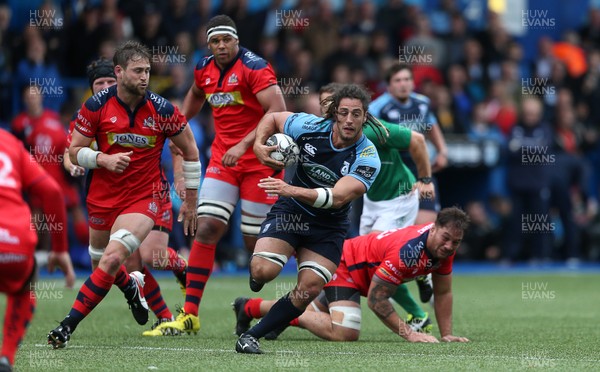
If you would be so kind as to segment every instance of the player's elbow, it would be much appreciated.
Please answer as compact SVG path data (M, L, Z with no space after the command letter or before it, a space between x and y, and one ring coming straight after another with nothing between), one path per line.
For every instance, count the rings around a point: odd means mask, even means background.
M418 132L413 131L411 134L410 149L414 151L414 150L419 149L426 149L426 144L424 135Z

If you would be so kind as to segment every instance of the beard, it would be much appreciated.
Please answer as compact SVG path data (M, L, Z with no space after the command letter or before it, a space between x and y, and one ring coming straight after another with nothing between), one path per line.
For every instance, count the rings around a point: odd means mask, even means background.
M123 87L129 94L143 97L146 93L147 88L143 88L131 83L124 81L123 82Z

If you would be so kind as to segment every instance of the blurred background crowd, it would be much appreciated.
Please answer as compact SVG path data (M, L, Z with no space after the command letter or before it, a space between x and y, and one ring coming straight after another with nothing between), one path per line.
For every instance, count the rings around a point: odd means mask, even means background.
M376 97L386 91L385 71L396 61L412 65L416 91L427 96L448 144L449 166L437 174L442 206L461 205L470 215L473 223L458 253L461 260L529 261L596 261L600 259L600 217L598 209L600 171L600 3L586 0L559 2L516 0L299 0L295 1L197 0L69 0L40 1L0 0L0 125L10 131L18 114L28 111L28 87L34 84L42 87L44 110L55 116L67 128L73 114L90 93L85 66L98 57L111 58L116 45L123 40L136 39L147 45L152 53L151 89L179 105L192 83L194 67L207 53L205 23L215 14L226 14L236 21L241 44L269 61L274 67L289 110L318 113L318 88L330 82L365 84ZM210 110L206 107L190 121L201 152L203 164L207 164L213 131ZM236 265L236 252L243 252L238 220L233 218L230 238L221 243L219 258L223 269ZM188 245L176 225L170 246L184 249ZM80 247L82 261L86 259L88 242L78 242L74 235L72 247ZM528 213L531 203L539 203L549 211L541 215ZM533 130L534 143L524 141L524 130ZM169 175L170 159L166 153L163 163Z

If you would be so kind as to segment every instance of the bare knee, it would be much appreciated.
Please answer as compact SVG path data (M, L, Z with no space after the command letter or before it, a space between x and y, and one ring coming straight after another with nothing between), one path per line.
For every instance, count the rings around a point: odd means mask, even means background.
M281 267L275 264L263 259L259 257L254 257L251 262L250 267L251 275L254 280L260 283L265 283L275 279L281 270Z
M122 256L117 252L114 251L109 253L107 252L103 255L98 266L107 272L112 274L117 272L119 268L122 264L124 260Z
M212 218L202 217L198 219L198 223L196 235L196 240L203 243L210 244L217 244L223 235L225 231L227 226L219 220Z

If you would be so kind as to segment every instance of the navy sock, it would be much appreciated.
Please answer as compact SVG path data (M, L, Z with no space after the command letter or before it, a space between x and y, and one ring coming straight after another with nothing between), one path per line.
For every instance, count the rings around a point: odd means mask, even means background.
M285 324L287 324L294 319L300 316L305 311L295 307L289 297L289 293L288 293L277 301L266 315L262 318L260 322L250 329L246 333L256 338L260 338L262 337L271 331Z

